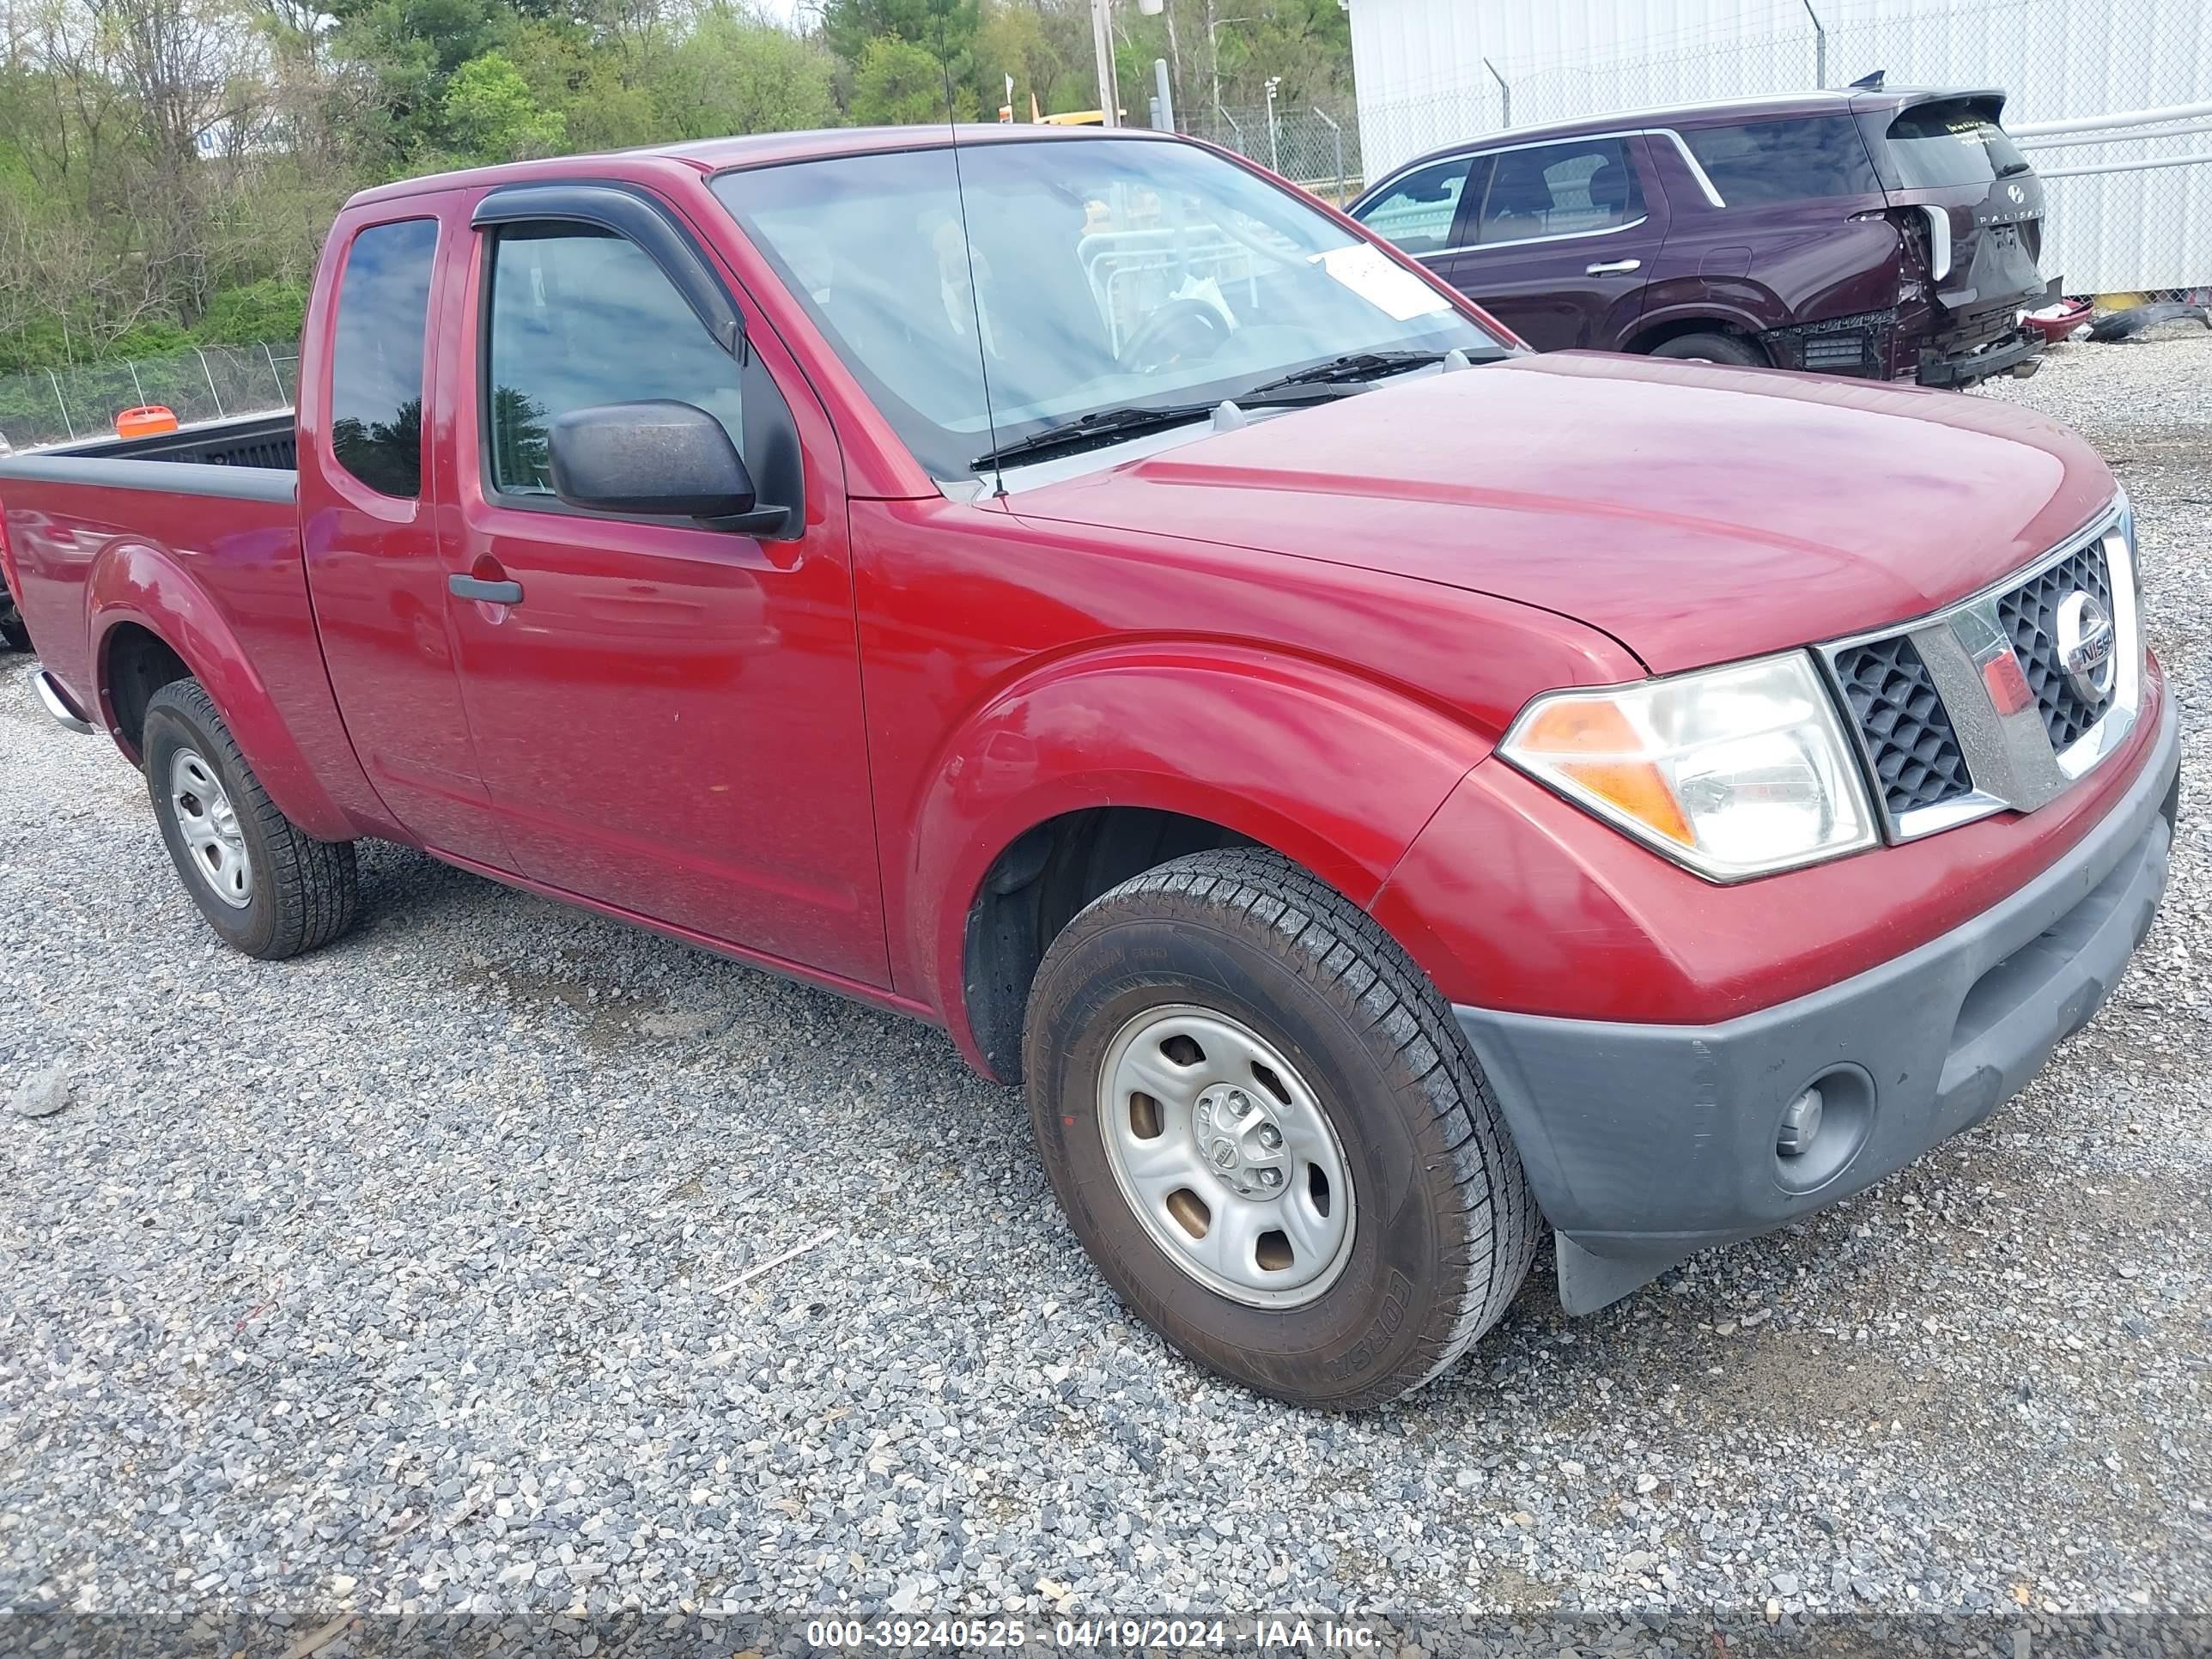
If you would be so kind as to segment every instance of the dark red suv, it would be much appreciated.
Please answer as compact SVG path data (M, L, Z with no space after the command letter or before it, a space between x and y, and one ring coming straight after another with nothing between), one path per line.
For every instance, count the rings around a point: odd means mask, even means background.
M2040 345L2018 318L2047 290L2038 268L2045 204L2041 185L1998 123L2006 95L1996 90L1854 88L1609 116L1498 133L1419 158L1384 178L1351 206L1352 215L1426 264L1540 349L1601 349L1962 386L1999 374L2033 373Z

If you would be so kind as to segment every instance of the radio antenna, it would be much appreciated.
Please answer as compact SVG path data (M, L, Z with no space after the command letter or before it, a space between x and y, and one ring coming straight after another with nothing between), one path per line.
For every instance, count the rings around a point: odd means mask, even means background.
M993 465L993 495L1002 498L1006 495L1001 466L995 458L999 449L973 245L970 236L954 102L954 88L950 67L949 39L946 30L947 0L939 0L936 8L939 27L940 63L945 91L948 126L963 257L965 260L975 342Z

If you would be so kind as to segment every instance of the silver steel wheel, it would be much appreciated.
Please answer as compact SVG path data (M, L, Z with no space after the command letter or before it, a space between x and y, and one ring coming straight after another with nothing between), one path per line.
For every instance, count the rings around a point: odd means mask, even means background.
M1328 1112L1307 1082L1273 1045L1237 1019L1196 1006L1176 1005L1152 1009L1126 1024L1109 1048L1101 1073L1099 1114L1107 1158L1125 1199L1147 1231L1177 1267L1209 1289L1249 1306L1284 1309L1309 1304L1328 1290L1349 1260L1355 1224L1354 1193L1344 1151Z
M252 897L253 877L246 842L230 799L212 768L194 750L179 749L173 754L169 770L170 802L193 870L213 894L231 908L246 908Z

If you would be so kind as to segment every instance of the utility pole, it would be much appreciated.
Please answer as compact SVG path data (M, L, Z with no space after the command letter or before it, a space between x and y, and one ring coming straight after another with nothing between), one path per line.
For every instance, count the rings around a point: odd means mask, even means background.
M1120 125L1118 89L1116 86L1109 0L1091 0L1092 27L1103 125L1109 128Z
M1218 114L1222 110L1222 85L1218 57L1218 28L1224 24L1231 25L1255 20L1248 16L1218 17L1215 12L1215 0L1206 0L1206 11L1209 64L1212 77L1212 105Z

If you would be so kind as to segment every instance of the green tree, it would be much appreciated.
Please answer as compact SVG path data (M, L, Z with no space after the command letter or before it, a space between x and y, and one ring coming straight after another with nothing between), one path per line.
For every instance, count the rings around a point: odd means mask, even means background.
M634 147L668 137L659 107L658 89L650 75L637 73L645 65L603 47L587 27L568 19L533 19L522 21L501 49L516 68L539 107L562 116L566 151L592 151ZM655 53L649 69L665 74L668 54Z
M1016 3L994 4L983 16L973 51L981 107L994 110L1006 98L1005 76L1014 78L1013 113L1015 120L1027 120L1032 94L1042 113L1095 106L1095 73L1085 60L1079 71L1071 62L1062 40L1048 28L1046 15L1032 6ZM1062 102L1062 99L1079 95L1089 101Z
M975 118L973 89L952 87L950 104L945 66L936 56L916 45L884 36L867 43L854 77L850 105L852 118L860 125L919 125Z
M8 52L0 55L0 421L12 439L64 435L48 368L89 410L137 394L119 356L169 352L191 342L249 344L293 338L322 240L338 207L355 189L449 164L865 120L927 124L997 109L1011 74L1018 117L1097 106L1090 0L823 0L822 32L809 39L775 26L751 0L15 0ZM1179 110L1195 115L1216 100L1231 106L1260 105L1267 79L1279 76L1279 103L1343 111L1351 91L1347 25L1339 0L1170 0L1156 17L1122 0L1113 9L1123 106L1141 121L1154 58L1167 58ZM149 357L139 366L149 396L167 386ZM182 390L204 379L188 351Z
M516 14L503 0L336 0L337 24L331 39L331 52L339 60L353 64L374 80L378 101L390 122L392 171L398 172L410 152L445 143L445 105L451 79L461 66L501 46L515 25Z
M690 34L676 46L655 86L659 130L667 137L698 138L828 126L837 123L831 60L818 46L720 7L702 15Z
M981 21L980 0L826 0L821 13L823 34L833 52L856 67L863 63L871 43L887 39L920 46L945 60L961 60L970 53Z
M502 53L492 51L463 64L453 75L443 104L447 140L465 156L478 163L512 161L557 153L565 137L565 119L559 111L541 110L522 76Z

